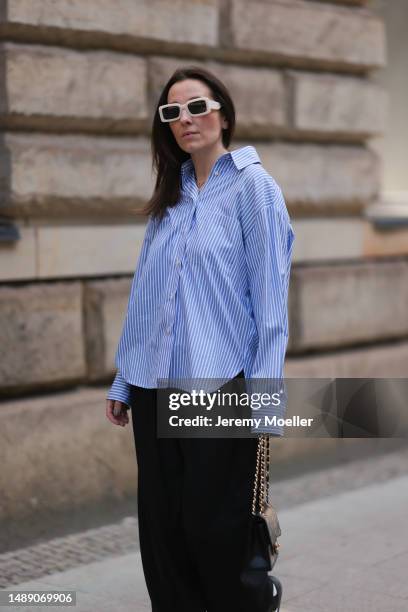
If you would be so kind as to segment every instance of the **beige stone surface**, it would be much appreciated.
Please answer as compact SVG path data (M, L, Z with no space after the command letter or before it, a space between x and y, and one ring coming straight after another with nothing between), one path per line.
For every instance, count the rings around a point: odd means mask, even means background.
M247 134L254 136L265 136L285 127L287 123L286 110L286 93L283 73L272 68L240 66L207 60L209 61L195 61L194 64L205 67L215 73L226 85L230 91L236 108L236 134L240 136ZM153 56L148 59L149 82L151 86L151 108L155 108L161 91L173 71L181 65L191 63L189 58L181 58Z
M304 64L313 62L335 68L362 69L383 66L386 60L385 29L383 22L376 14L366 9L351 10L347 7L330 4L300 0L281 2L254 0L249 11L247 0L232 0L229 18L223 22L224 28L223 36L227 46L237 50L251 52L259 57L272 56L287 61L291 58L299 64Z
M48 226L38 227L37 262L38 260L37 274L39 278L78 277L133 273L144 236L145 224L139 223L130 224L59 226Z
M114 7L109 0L58 0L43 0L39 3L28 0L14 0L8 3L7 22L10 26L18 24L40 28L56 28L65 31L65 40L70 38L70 31L88 32L92 34L105 33L122 37L168 42L202 44L213 46L217 43L217 35L218 13L216 0L156 0L152 2L148 0L116 0Z
M133 275L144 234L145 223L134 223L103 225L38 225L34 227L19 227L22 239L12 246L0 246L0 281L57 278L71 278L91 276L103 277L109 274L124 274ZM299 218L293 217L291 221L295 234L295 239L292 263L332 263L349 260L408 255L408 228L382 230L374 230L370 221L354 217L323 217Z
M367 203L377 198L380 190L381 168L379 157L375 152L361 146L328 145L300 143L277 143L265 144L257 143L256 148L266 169L281 186L293 214L298 215L323 215L339 213L343 215L360 213Z
M369 80L356 77L348 77L331 74L319 74L307 72L291 71L289 77L293 98L292 102L293 114L293 129L305 132L318 134L322 132L335 136L364 137L375 134L380 134L384 131L387 105L387 96L383 88Z
M401 254L408 255L408 228L405 224L399 227L387 228L382 228L375 226L370 220L364 224L363 247L365 257L384 256L393 256Z
M312 263L317 262L331 264L343 260L367 260L374 257L381 258L408 256L408 227L396 227L384 229L375 228L369 220L363 218L342 216L343 217L328 217L292 218L291 223L295 233L295 240L292 261L296 263Z
M108 497L119 502L125 494L136 493L137 469L133 438L130 431L131 424L126 428L113 425L105 416L107 388L79 388L72 391L4 402L0 411L0 489L2 493L0 501L0 518L26 516L35 513L70 509ZM10 473L16 476L10 479Z
M403 340L397 342L347 349L338 351L334 350L318 354L310 354L297 357L288 355L285 365L285 377L294 378L408 378L408 342Z
M84 286L84 306L85 328L84 328L86 348L88 373L88 380L95 380L101 379L116 371L114 359L127 310L132 278L125 278L100 281L87 281Z
M363 256L364 221L356 217L344 217L332 218L328 217L312 218L292 218L291 222L295 235L295 239L292 256L293 264L304 262L313 263L325 263L359 258Z
M108 129L118 123L132 130L147 118L146 79L146 62L144 58L128 54L103 51L78 51L50 46L1 43L0 52L3 56L5 85L7 96L7 105L0 110L8 117L24 119L27 127L36 120L46 117L48 122L39 124L46 129L52 120L54 126L86 129L92 127L100 127ZM29 92L26 83L30 83Z
M125 224L77 225L38 225L30 227L17 224L22 239L10 245L0 244L0 281L31 280L35 279L84 277L89 276L105 276L109 274L133 274L143 239L145 228L145 223L133 221Z
M65 136L8 132L4 137L0 159L9 165L9 181L7 197L0 206L0 213L16 216L28 214L31 218L41 216L50 219L60 216L69 218L93 215L104 216L116 216L120 213L132 214L151 195L153 188L153 178L148 140L143 137L112 138L69 134Z
M8 133L4 137L2 157L10 166L9 193L0 208L3 214L19 216L28 214L33 217L59 218L82 218L97 214L100 219L134 214L153 192L154 183L148 139L142 137L124 138L66 135L62 137L53 135ZM359 146L276 143L263 144L254 142L255 146L267 171L280 183L292 212L298 214L359 213L365 205L378 197L380 176L379 158L375 152ZM232 144L232 150L249 143L240 141Z
M16 224L18 230L20 234L20 240L12 243L0 243L0 281L6 281L19 280L36 277L36 233L34 228Z
M27 285L0 287L0 344L4 358L0 359L0 388L7 389L72 382L82 379L85 375L85 361L82 325L82 285L77 281L72 283L58 282L50 284L42 283Z
M311 266L294 268L291 275L290 322L290 348L294 351L345 346L366 342L384 341L408 335L408 261L395 259L395 261L371 261L363 263Z

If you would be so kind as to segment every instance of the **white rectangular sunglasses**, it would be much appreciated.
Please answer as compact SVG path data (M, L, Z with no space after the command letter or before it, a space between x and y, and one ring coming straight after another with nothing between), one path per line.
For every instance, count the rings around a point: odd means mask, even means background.
M205 115L210 113L212 109L217 110L221 108L221 104L215 100L211 100L206 97L199 97L191 100L184 104L176 103L167 104L159 106L159 114L162 122L170 122L179 119L183 108L186 108L188 113L193 117Z

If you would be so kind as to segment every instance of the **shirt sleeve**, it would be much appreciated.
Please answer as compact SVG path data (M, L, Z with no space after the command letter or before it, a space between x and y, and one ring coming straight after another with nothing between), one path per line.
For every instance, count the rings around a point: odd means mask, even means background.
M145 264L150 244L153 238L156 225L156 222L152 216L150 216L147 224L143 241L140 251L130 291L127 307L127 312L132 296ZM107 399L112 399L122 401L130 407L131 403L131 385L124 379L119 370L118 370L111 387L107 395Z
M261 418L264 426L264 415L284 417L286 410L286 391L283 378L284 362L288 339L288 290L294 238L294 233L281 189L270 175L265 175L257 181L253 194L256 200L253 204L254 212L249 230L244 236L249 287L254 319L258 334L258 343L250 374L249 388L251 392L279 394L274 401L280 401L277 405L261 407L253 412L253 416ZM283 436L283 427L269 425L263 429L257 428L257 432ZM257 382L253 379L264 379Z

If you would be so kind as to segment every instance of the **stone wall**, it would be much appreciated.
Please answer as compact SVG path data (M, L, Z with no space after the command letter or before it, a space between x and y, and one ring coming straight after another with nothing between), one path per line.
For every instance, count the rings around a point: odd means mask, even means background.
M313 1L305 0L108 0L9 0L0 5L0 219L17 227L21 238L14 242L0 241L0 393L11 398L2 411L2 466L24 470L40 452L39 469L31 470L24 491L11 489L2 513L28 512L24 495L34 499L40 490L43 505L70 504L44 483L47 450L54 449L63 465L75 458L94 467L95 489L75 471L55 475L79 502L134 489L128 454L126 478L116 479L118 435L111 445L111 425L102 426L104 390L92 395L91 384L109 385L114 373L114 357L145 225L136 214L153 189L149 137L153 108L162 86L177 65L196 63L212 68L229 86L237 108L237 131L233 148L254 143L266 168L282 186L296 235L290 295L290 336L286 376L407 376L408 352L408 229L379 231L365 215L366 208L381 200L381 160L369 143L384 130L388 96L371 78L387 62L384 24L364 0ZM24 420L24 443L17 466L15 450L19 426ZM71 430L83 422L85 428L80 447ZM34 391L44 392L44 399L30 397ZM59 411L66 416L62 430Z
M4 3L0 16L1 98L0 108L1 218L19 227L20 241L0 243L0 343L9 358L0 365L1 392L15 394L88 382L108 382L114 371L113 358L126 307L129 288L144 232L144 222L138 221L137 212L154 187L148 138L155 102L167 78L178 65L192 62L212 68L229 86L237 107L236 146L254 143L266 168L282 186L296 234L290 301L290 338L287 376L293 359L303 358L306 376L311 352L328 353L368 347L375 355L378 343L402 341L407 338L406 288L408 243L407 230L383 234L363 215L367 206L380 200L381 159L370 147L370 137L382 134L388 98L370 76L387 61L384 24L365 1L317 2L306 0L198 0L120 1L114 4L100 0L33 3L25 0ZM374 371L381 375L381 357Z

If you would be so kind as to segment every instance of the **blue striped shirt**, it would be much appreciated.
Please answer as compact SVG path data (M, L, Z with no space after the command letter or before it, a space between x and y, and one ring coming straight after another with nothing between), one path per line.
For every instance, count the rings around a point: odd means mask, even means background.
M132 284L122 333L115 356L117 374L107 397L131 404L131 385L149 388L164 386L158 380L215 378L228 381L244 369L245 378L267 378L282 379L288 336L287 300L294 234L282 192L278 184L264 168L255 148L248 145L221 155L214 164L204 187L198 189L191 157L181 165L181 196L176 206L168 207L161 223L150 215Z

